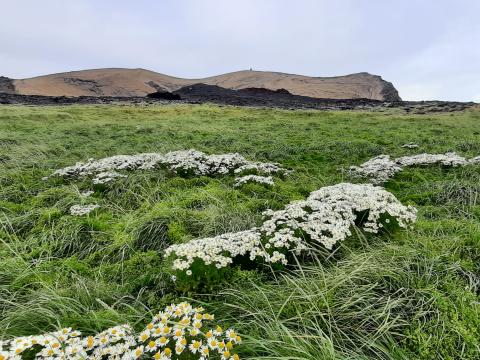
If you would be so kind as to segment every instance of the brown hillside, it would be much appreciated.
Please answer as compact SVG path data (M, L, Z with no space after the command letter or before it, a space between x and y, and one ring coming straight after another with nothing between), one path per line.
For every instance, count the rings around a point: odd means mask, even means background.
M234 89L252 88L285 89L293 94L319 98L343 99L362 98L391 101L400 100L397 92L391 83L385 81L379 76L363 73L334 77L312 77L274 72L252 71L241 71L200 79L182 79L142 69L116 69L115 68L78 71L48 75L13 81L16 93L27 95L70 96L144 96L157 90L173 91L185 86L197 83L204 83L210 85L217 85L225 88Z

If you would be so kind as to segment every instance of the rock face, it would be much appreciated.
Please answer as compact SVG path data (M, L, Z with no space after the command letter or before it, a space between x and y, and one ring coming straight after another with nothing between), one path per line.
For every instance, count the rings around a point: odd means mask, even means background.
M182 79L142 69L111 69L102 69L78 71L41 76L27 79L9 80L13 85L13 91L22 95L67 96L105 96L130 97L145 96L156 91L172 92L183 87L199 83L235 90L251 88L286 91L294 95L327 99L367 99L385 101L401 101L398 93L391 83L385 81L379 76L363 73L334 77L313 77L275 72L251 71L241 71L200 79ZM0 86L0 92L12 91L11 87Z
M13 94L15 93L15 88L13 84L13 80L9 78L1 76L0 77L0 93L4 93Z

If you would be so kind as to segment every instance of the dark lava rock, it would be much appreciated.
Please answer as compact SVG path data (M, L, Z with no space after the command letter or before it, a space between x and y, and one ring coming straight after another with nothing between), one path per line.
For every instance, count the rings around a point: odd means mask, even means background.
M308 97L304 96L294 95L283 89L274 90L259 88L249 88L237 90L228 89L213 85L200 84L188 85L173 92L177 94L180 94L183 100L203 103L207 102L238 106L271 107L283 108L287 109L291 108L300 109L342 109L371 108L381 105L382 101L365 99L348 99L344 100L334 99L321 99Z
M392 108L396 108L407 113L418 114L440 112L461 111L476 105L473 103L430 101L413 102L409 101L383 101L367 99L325 99L294 95L283 89L275 90L260 88L249 88L238 90L226 89L215 85L193 84L179 89L173 92L161 90L143 97L107 96L85 96L75 97L55 96L21 95L6 92L0 93L0 104L49 105L92 104L131 104L138 105L180 103L197 104L212 103L224 106L225 105L274 108L291 109L342 110L370 110L379 111ZM7 78L0 78L1 88L12 92L13 83ZM95 86L95 84L88 83L84 86Z
M216 97L224 97L237 96L238 94L236 90L229 89L225 88L215 85L209 85L201 83L196 83L198 84L189 85L181 88L173 92L173 93L181 95L190 96L196 96L207 97L211 96Z
M384 86L382 90L381 89L381 93L383 96L385 101L389 101L398 102L402 101L402 100L399 95L397 90L393 85L392 83L384 80Z
M257 95L261 96L261 95L265 96L272 95L277 95L281 94L286 95L293 95L287 90L282 88L280 89L275 90L264 88L248 87L250 88L245 88L237 90L240 94L241 93L252 95Z
M179 94L175 94L167 91L158 91L153 93L147 94L147 97L153 99L176 100L181 100L181 96Z
M13 82L13 80L7 77L1 76L0 77L0 93L4 93L13 94L15 93L15 88Z

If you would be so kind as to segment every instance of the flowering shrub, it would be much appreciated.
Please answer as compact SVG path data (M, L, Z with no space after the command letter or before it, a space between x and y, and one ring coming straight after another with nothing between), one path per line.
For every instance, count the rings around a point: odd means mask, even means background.
M105 184L119 178L125 178L128 176L119 173L115 171L104 171L106 172L101 172L95 175L96 176L92 179L93 184Z
M476 157L472 158L468 161L472 164L480 164L480 156L478 156Z
M93 193L94 195L94 191L90 190L82 192L80 194L81 197L88 197L92 195Z
M235 178L236 182L233 187L239 187L247 183L253 182L270 186L274 186L273 178L270 176L267 177L255 175L246 175L241 177Z
M419 145L411 142L409 143L403 144L401 147L403 148L414 149L419 147Z
M280 164L273 163L251 162L247 164L243 165L233 171L235 174L248 173L258 173L267 174L267 175L280 173L287 174L291 172L291 171L283 168L278 165Z
M76 216L81 216L89 214L89 213L97 208L99 208L99 205L95 204L91 204L87 205L74 205L70 207L70 214Z
M452 166L454 167L459 166L463 166L469 164L468 160L464 158L453 152L442 154L426 154L426 153L410 156L404 156L396 159L395 162L402 166L428 165L433 164L440 164L446 166Z
M133 155L118 155L97 160L91 159L84 163L82 162L55 171L52 175L66 177L79 177L93 175L94 176L93 182L99 184L110 182L116 178L125 176L115 171L120 170L153 169L157 166L163 166L175 173L182 175L193 175L197 176L204 175L208 176L232 173L240 174L245 172L252 171L268 174L279 173L288 173L288 171L280 167L279 164L272 163L250 162L238 153L214 155L208 155L202 152L194 150L183 150L179 151L174 151L163 155L158 153L145 153Z
M294 202L286 206L283 210L275 211L269 210L264 213L265 218L263 224L259 227L244 231L224 234L214 237L193 240L187 243L173 245L166 249L165 257L174 256L173 269L182 272L189 276L193 274L192 267L199 262L220 269L232 264L238 256L247 256L251 262L258 258L270 263L288 264L287 254L292 252L298 254L308 249L308 242L317 242L329 250L338 242L351 235L351 228L358 219L360 214L366 214L360 225L365 231L375 233L382 227L381 217L388 223L393 218L400 227L405 227L416 220L416 209L401 204L394 195L381 188L368 184L358 184L342 183L337 185L325 187L311 193L307 200Z
M220 327L209 328L206 324L214 319L214 315L208 314L200 307L194 308L188 303L184 302L179 304L166 307L164 311L157 314L142 332L136 335L129 325L116 326L92 336L82 337L80 332L67 328L58 331L37 336L31 336L21 337L0 343L0 360L13 359L22 359L33 352L37 359L158 359L164 360L177 359L199 359L204 360L210 357L225 360L238 360L239 356L232 351L235 345L241 342L241 337L231 329L225 331Z
M445 166L457 167L480 163L480 157L476 157L469 160L453 152L442 154L426 154L426 153L410 156L403 156L393 160L387 155L381 155L373 158L364 163L359 166L351 166L349 172L354 176L369 179L372 183L377 184L383 183L387 181L391 178L398 172L402 171L404 167L411 166L422 166L434 164L439 164Z

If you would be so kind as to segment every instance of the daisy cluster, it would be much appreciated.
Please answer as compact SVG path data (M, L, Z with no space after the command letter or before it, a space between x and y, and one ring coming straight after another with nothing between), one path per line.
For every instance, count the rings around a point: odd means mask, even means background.
M266 176L268 177L256 175L250 174L252 175L247 175L240 177L235 178L236 183L235 181L234 187L239 187L247 183L251 183L252 182L262 184L269 186L274 186L274 182L272 177L270 176Z
M119 178L126 178L127 176L118 172L114 171L106 171L96 174L95 176L92 180L93 184L105 184Z
M403 148L414 149L419 147L419 145L411 142L409 143L403 144L401 147Z
M89 204L87 205L74 205L70 207L70 214L76 216L81 216L89 214L92 211L100 207L96 204Z
M93 176L93 182L97 184L103 184L118 178L126 176L117 172L123 170L152 169L159 166L163 166L175 173L184 175L189 174L197 176L205 175L209 176L233 173L240 174L246 172L254 172L268 174L280 173L287 174L287 170L282 168L279 164L273 163L252 162L247 160L238 153L220 154L208 155L202 152L194 150L183 150L170 152L166 154L154 153L145 153L133 155L119 155L103 158L98 160L90 159L86 162L79 162L74 165L63 168L55 171L51 176L74 177Z
M113 359L117 360L146 359L172 360L182 358L206 360L211 356L223 360L239 360L239 356L233 352L233 348L241 341L241 337L232 329L224 331L220 326L211 327L207 324L214 319L214 315L205 313L203 308L193 306L185 302L177 305L170 305L163 311L154 316L152 320L141 333L136 334L130 326L124 325L113 327L93 336L82 337L80 332L67 328L58 331L37 336L20 337L0 343L0 360L16 359L23 359L25 355L34 351L36 359L47 359L51 360L66 359L78 360L83 359Z
M451 152L443 154L429 154L425 153L416 155L400 157L392 160L389 155L381 155L373 158L364 163L359 166L351 166L349 169L350 174L356 177L366 178L375 184L380 184L386 182L398 172L402 171L404 167L411 166L423 166L437 164L444 166L453 167L463 166L475 164L480 164L480 156L474 158L468 159L460 156L454 152Z
M276 211L269 210L264 213L264 221L261 226L244 231L223 234L215 237L192 240L187 243L173 245L166 249L165 257L174 256L173 270L186 271L186 275L192 275L191 265L196 261L200 261L207 265L212 265L219 269L231 265L237 256L248 256L251 262L258 258L270 263L278 263L287 264L287 255L290 251L298 255L309 248L309 242L318 243L331 250L335 244L351 235L351 229L360 214L366 214L360 227L367 232L377 233L383 226L381 219L382 215L387 223L393 217L401 228L416 221L416 208L402 205L394 195L379 187L369 184L358 184L342 183L337 185L325 187L311 193L306 200L293 202L282 210Z

